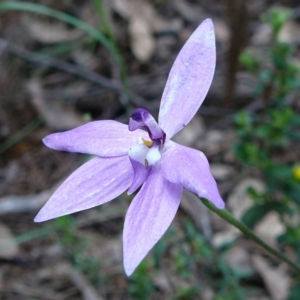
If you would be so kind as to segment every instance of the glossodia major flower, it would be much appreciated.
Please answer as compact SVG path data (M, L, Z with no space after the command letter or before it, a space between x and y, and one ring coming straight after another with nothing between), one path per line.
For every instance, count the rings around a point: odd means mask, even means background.
M131 203L126 215L123 233L123 249L125 273L129 276L166 231L170 225L178 209L182 194L183 188L209 200L218 208L224 208L224 203L220 196L216 183L211 174L207 159L202 152L175 143L170 139L190 121L199 108L205 97L211 84L215 68L216 55L214 30L212 21L208 18L199 26L186 43L178 55L170 72L161 102L158 123L146 109L136 109L131 116L128 126L112 120L95 121L66 132L51 134L43 139L44 144L52 149L59 150L92 154L97 156L73 172L56 191L36 216L35 221L40 222L100 205L115 198L128 189L129 194L133 193L140 189Z

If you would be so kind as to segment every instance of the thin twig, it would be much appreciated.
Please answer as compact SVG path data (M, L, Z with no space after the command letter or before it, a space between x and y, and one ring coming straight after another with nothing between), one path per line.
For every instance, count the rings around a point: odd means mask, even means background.
M0 37L0 48L16 55L28 61L42 65L53 67L71 74L75 75L92 82L105 88L120 93L122 87L118 83L108 79L94 72L86 70L77 66L61 60L57 59L44 55L39 54L26 50L21 47L14 44Z
M82 299L87 300L99 300L104 299L100 296L96 290L90 283L84 275L80 270L73 268L70 264L66 263L61 263L53 268L49 268L40 270L38 274L40 278L45 279L49 277L53 277L53 275L56 277L68 277L72 282L80 291L82 294Z
M124 106L128 104L126 100L129 96L132 102L139 104L149 105L145 99L139 95L132 92L126 93L123 88L121 84L117 81L109 79L94 72L82 68L67 62L44 55L38 54L27 50L4 39L0 37L0 52L7 51L16 55L28 61L38 64L52 67L73 75L77 76L91 82L96 84L101 87L115 92L118 94L120 103Z

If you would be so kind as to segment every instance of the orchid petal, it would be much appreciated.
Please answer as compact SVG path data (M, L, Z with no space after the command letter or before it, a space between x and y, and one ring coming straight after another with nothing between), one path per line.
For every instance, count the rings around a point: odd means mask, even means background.
M35 218L35 222L39 222L91 208L109 201L115 198L125 191L131 184L133 177L133 172L128 156L120 156L122 157L106 158L102 158L96 157L83 165L70 175L56 191L43 207Z
M129 195L135 192L145 181L149 175L151 168L152 167L145 167L145 165L133 159L130 159L133 168L134 174L134 178L131 185L128 190L128 193Z
M141 189L132 202L126 215L123 234L124 252L124 263L125 271L128 276L132 274L135 269L146 255L162 236L170 225L178 209L182 193L182 187L179 185L171 183L162 177L161 173L160 166L154 166L147 180L144 184Z
M159 124L169 139L182 129L193 117L199 108L207 94L213 78L215 67L216 57L214 27L211 19L206 19L194 32L183 47L176 59L170 72L162 98L160 107L159 118Z
M183 187L199 196L210 200L218 208L224 208L225 205L219 193L216 182L211 174L208 161L205 155L200 151L180 145L169 140L165 145L161 163L162 173L165 178L171 182L183 185Z
M143 138L147 138L147 133L141 130L138 130L134 132L130 132L127 125L111 120L105 120L101 121L96 121L88 123L71 130L65 132L50 134L43 139L44 144L48 147L57 150L72 152L77 152L91 154L106 157L111 157L115 156L126 155L130 147L139 142Z

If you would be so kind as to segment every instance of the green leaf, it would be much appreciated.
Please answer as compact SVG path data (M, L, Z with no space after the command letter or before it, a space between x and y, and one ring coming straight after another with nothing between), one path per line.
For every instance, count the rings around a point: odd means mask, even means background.
M242 222L246 224L247 226L251 228L255 226L255 224L261 220L270 210L270 205L268 204L260 204L252 207L244 214L242 218Z
M289 300L297 300L299 299L300 291L300 283L296 283L291 289L288 299Z

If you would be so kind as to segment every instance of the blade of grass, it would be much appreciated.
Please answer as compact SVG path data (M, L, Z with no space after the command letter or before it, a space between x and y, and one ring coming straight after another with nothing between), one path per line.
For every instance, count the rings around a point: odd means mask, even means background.
M0 145L0 154L1 154L9 149L19 142L23 139L42 124L43 120L42 119L38 117L21 130L19 131L15 134L10 137L10 138Z
M109 30L110 34L109 35L112 40L108 38L98 30L77 18L68 14L52 9L40 4L25 2L16 1L14 2L9 2L8 1L0 3L0 11L24 11L28 12L41 14L49 16L59 20L75 27L78 28L92 37L104 46L113 54L118 66L119 66L120 70L122 84L124 89L126 98L124 102L126 103L125 108L128 112L129 98L129 94L127 84L127 74L124 61L117 48L111 35L111 31ZM105 12L100 8L99 13L103 14Z
M97 10L99 16L102 22L103 31L108 37L112 44L115 49L115 54L119 57L121 78L123 85L126 99L123 100L126 104L125 108L127 115L130 108L130 99L128 87L126 67L116 42L116 40L107 17L107 15L104 8L103 0L93 0L93 2Z
M76 40L78 41L64 42L60 43L53 46L49 46L42 49L36 52L37 53L43 55L59 57L70 53L71 51L76 49L85 44L83 40Z
M55 230L54 229L54 228L49 226L48 227L44 227L34 230L27 232L22 234L17 237L16 238L17 243L20 244L30 241L35 239L44 237L48 235Z
M114 47L112 43L100 32L86 23L75 17L65 13L52 9L40 4L31 3L27 2L21 2L15 1L17 2L4 2L0 3L0 10L5 11L25 11L39 14L46 15L59 20L80 29L92 37L104 46L110 51L114 54L115 58L118 59L116 55Z

